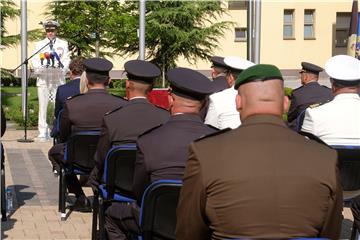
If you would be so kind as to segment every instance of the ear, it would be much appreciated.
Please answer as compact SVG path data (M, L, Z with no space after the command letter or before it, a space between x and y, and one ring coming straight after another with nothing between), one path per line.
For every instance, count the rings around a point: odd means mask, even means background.
M242 100L240 95L238 93L236 96L235 102L236 100L236 108L239 113L242 109Z
M283 99L283 113L287 113L289 108L289 100L288 96L284 96Z
M126 86L125 84L127 90L128 87L129 89L129 82L130 81L126 80Z

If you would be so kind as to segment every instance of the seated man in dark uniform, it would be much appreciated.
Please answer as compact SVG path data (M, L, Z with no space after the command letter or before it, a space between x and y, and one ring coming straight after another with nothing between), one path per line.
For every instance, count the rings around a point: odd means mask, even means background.
M124 105L127 102L121 98L110 95L106 90L110 80L109 73L113 66L111 62L105 59L97 58L92 58L84 61L87 83L89 90L86 94L82 94L71 97L65 102L63 114L61 115L60 126L60 140L62 143L54 145L49 151L49 159L54 164L64 164L64 144L68 139L73 131L82 130L86 130L100 128L103 115L109 111ZM67 187L70 193L74 193L77 199L74 207L80 209L85 206L84 211L89 210L89 203L76 176L77 175L67 175L66 179Z
M302 124L303 118L299 119L300 123L297 123L297 119L300 114L308 107L313 104L320 103L324 103L333 99L333 95L331 89L325 86L318 84L319 74L324 69L312 63L302 62L302 70L300 71L301 81L302 86L294 90L290 98L291 102L290 107L288 113L288 121L289 127L296 131L300 130Z
M54 137L58 135L58 130L60 129L56 129L56 124L58 120L58 116L60 111L62 110L64 105L67 98L71 96L78 95L80 92L80 77L84 70L83 61L84 59L79 57L72 60L69 65L70 79L70 81L65 84L58 87L57 89L55 102L55 106L54 115L56 119L55 119L51 133L51 136Z
M100 182L103 173L105 157L107 153L111 148L113 144L117 144L123 142L135 142L140 134L167 121L169 117L169 112L150 103L146 98L147 94L152 88L155 79L160 76L161 72L159 68L153 64L149 62L141 60L132 60L125 63L124 67L128 78L126 81L126 92L128 100L127 104L106 114L103 119L101 136L99 140L95 157L96 164L89 178L89 183L95 191Z
M157 180L166 179L182 179L188 152L189 143L205 135L213 133L218 130L206 125L201 120L199 114L200 109L206 96L212 93L212 88L211 83L207 77L193 70L184 68L177 68L168 71L167 78L170 83L171 92L169 97L171 116L169 121L160 126L156 127L141 135L137 141L138 149L135 167L134 183L133 188L138 204L128 205L123 205L114 203L106 210L106 228L110 239L126 239L126 232L139 232L138 223L138 216L134 216L138 213L143 193L148 185Z
M340 234L342 217L342 190L337 171L337 156L336 151L296 133L288 128L282 119L282 115L287 108L288 100L284 95L283 80L279 69L272 65L258 64L243 71L237 78L235 87L238 91L236 98L236 106L240 114L242 125L237 129L219 132L204 138L191 144L178 205L176 240L203 239L241 239L246 238L269 239L284 239L302 237L320 237L338 240Z

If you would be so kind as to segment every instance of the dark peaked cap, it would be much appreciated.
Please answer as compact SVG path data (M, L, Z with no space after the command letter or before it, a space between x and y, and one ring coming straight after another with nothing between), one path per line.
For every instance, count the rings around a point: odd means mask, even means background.
M150 84L152 84L155 78L160 77L161 73L160 69L154 64L147 61L141 60L131 60L127 62L126 62L124 66L126 72L129 80L140 81Z
M320 71L321 73L324 69L319 66L316 65L311 63L305 62L301 62L302 67L303 71L310 72L315 74L319 74Z
M218 67L226 69L229 67L225 64L224 59L223 57L216 56L212 56L214 57L211 57L211 62L213 63L213 67Z
M83 63L86 73L92 73L101 75L105 76L109 76L109 71L113 68L113 64L109 61L105 59L101 58L90 58L84 60Z
M173 93L179 96L190 99L197 100L202 100L208 95L213 93L213 88L211 82L207 77L200 73L194 70L186 68L177 68L167 71L166 77L170 84Z

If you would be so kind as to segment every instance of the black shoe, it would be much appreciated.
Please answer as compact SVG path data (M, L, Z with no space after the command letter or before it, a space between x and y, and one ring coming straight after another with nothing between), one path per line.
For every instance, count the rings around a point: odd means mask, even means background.
M72 206L72 210L82 212L92 212L92 208L89 199L84 195L82 195L78 197L74 205Z

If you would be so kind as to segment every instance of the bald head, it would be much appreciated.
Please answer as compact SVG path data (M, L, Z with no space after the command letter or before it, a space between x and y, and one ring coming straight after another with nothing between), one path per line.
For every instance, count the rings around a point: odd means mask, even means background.
M236 103L237 109L240 113L241 122L243 121L248 117L253 115L262 114L268 114L275 115L281 117L283 113L287 110L288 104L288 100L286 96L284 96L283 84L283 80L273 79L275 80L257 81L251 82L241 85L238 89L238 94L236 98Z

